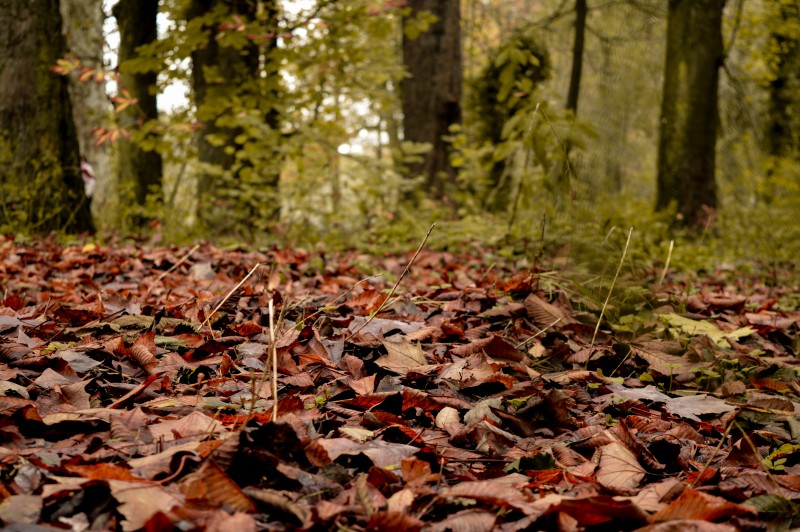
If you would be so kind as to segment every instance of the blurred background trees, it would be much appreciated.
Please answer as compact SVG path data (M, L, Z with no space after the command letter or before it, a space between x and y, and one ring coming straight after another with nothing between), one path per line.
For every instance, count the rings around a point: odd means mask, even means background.
M36 136L61 112L43 99L46 90L54 103L64 82L47 69L69 78L76 126L83 157L94 166L98 184L93 206L95 225L104 230L138 234L155 220L166 238L220 237L252 243L288 238L308 244L371 245L414 239L434 219L442 220L441 246L471 237L541 246L615 241L614 228L636 223L652 235L642 253L661 255L670 239L678 237L725 242L708 253L731 248L777 258L791 252L776 245L777 240L799 242L800 16L793 0L616 0L608 3L591 0L107 0L102 7L80 11L75 0L59 0L69 49L52 54L20 54L22 40L0 40L0 55L24 60L26 73L9 84L33 98L28 116L40 116ZM44 224L30 213L33 205L59 204L42 212L84 212L81 181L36 166L49 159L62 168L74 168L74 149L60 149L47 158L15 142L21 127L7 98L1 105L2 231L40 231L54 226L72 231L89 227L85 214ZM55 23L23 1L1 0L8 21L31 20L18 34L33 43L58 37L41 33ZM58 193L36 198L30 182L58 186ZM2 80L14 75L13 62L0 63Z

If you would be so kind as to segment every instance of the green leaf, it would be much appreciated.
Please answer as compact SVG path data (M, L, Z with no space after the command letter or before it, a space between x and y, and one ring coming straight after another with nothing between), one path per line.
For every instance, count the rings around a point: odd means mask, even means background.
M706 335L719 346L724 347L731 347L725 338L729 337L733 339L737 339L748 336L757 332L750 327L744 327L731 331L724 331L719 328L710 322L690 319L674 313L659 315L659 319L672 327L692 336L697 335Z
M769 521L784 520L792 526L796 526L800 517L800 505L775 494L765 494L750 498L745 502L757 509L761 518Z
M508 63L501 71L499 76L500 88L497 95L497 102L504 102L513 88L516 76L516 69L514 64Z

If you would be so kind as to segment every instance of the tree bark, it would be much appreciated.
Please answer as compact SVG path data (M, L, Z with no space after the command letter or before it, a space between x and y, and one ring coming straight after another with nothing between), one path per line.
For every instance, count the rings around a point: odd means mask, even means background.
M575 31L574 35L572 64L566 106L567 109L572 111L574 116L577 115L578 102L582 73L583 55L585 38L586 20L588 11L587 0L575 0L575 7L576 16L575 23Z
M770 50L776 50L774 59L771 63L773 67L773 77L768 86L769 101L766 115L766 129L765 140L767 153L776 157L789 157L800 161L800 36L797 32L800 28L800 7L795 3L781 2L778 11L780 18L777 30L771 35Z
M137 48L157 40L157 24L158 0L119 0L112 10L119 27L120 36L119 55L120 73L119 78L120 88L128 91L131 97L138 99L138 104L123 110L120 119L122 124L129 128L136 128L148 121L158 119L157 101L156 94L157 72L131 72L124 62L138 57ZM145 205L148 193L156 193L159 200L162 194L162 178L163 166L161 154L154 150L144 150L133 140L121 138L119 142L119 184L122 190L132 190L137 205Z
M73 110L73 119L77 132L81 155L91 166L96 177L96 184L92 197L91 207L95 214L101 213L109 193L111 181L109 151L106 145L96 146L93 131L107 120L112 110L106 93L104 81L82 82L70 75L69 88ZM61 0L61 11L68 50L80 60L82 64L99 72L104 72L103 53L104 40L103 27L106 16L101 2L87 2L83 0Z
M235 161L235 153L225 149L234 144L235 130L217 125L216 120L230 109L207 104L236 92L238 86L255 75L259 67L257 46L251 45L240 51L230 47L220 46L217 39L218 29L214 26L204 28L208 36L202 48L192 52L192 85L198 117L204 125L198 140L198 155L201 162L217 165L226 170L231 168ZM192 0L187 16L189 20L207 15L215 5L221 4L225 6L226 15L237 14L252 20L256 13L257 3L253 0ZM212 186L207 175L200 187L202 191L209 191ZM213 137L221 137L226 141L221 143L213 141Z
M572 62L566 104L566 109L572 112L572 121L576 121L582 72L586 26L586 20L588 12L587 0L575 0L575 15ZM567 138L564 147L563 160L554 165L552 170L555 180L557 194L556 199L560 204L571 192L571 167L569 158L573 143Z
M717 201L715 178L715 151L718 117L718 84L719 70L724 59L721 29L724 0L670 0L668 14L667 47L661 111L656 208L663 211L675 205L679 222L691 226L703 223L706 209L716 207Z
M454 181L456 173L449 160L448 146L443 137L448 135L450 125L461 123L462 72L460 18L460 0L409 0L413 16L422 11L427 11L439 18L428 30L416 39L409 39L404 33L402 46L404 63L410 76L401 83L402 99L404 140L420 143L430 143L433 149L425 155L423 163L410 165L410 175L424 175L426 179L426 189L432 197L440 199L444 197L447 184Z
M51 73L50 69L66 52L58 0L0 0L0 138L0 224L17 221L23 223L25 228L37 232L60 230L72 232L93 230L91 214L80 171L80 155L68 92L68 79Z

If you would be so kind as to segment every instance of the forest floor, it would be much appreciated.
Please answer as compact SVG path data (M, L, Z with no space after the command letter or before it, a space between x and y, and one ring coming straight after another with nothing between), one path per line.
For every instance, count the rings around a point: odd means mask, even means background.
M156 248L128 245L63 247L51 241L21 242L0 239L0 519L4 525L36 525L65 529L230 530L338 529L343 530L778 530L800 526L800 387L798 376L800 297L795 275L746 276L728 269L706 274L646 272L619 279L606 306L566 272L497 262L489 255L432 252L375 258L354 252L328 256L299 250L231 251L204 245L193 248Z

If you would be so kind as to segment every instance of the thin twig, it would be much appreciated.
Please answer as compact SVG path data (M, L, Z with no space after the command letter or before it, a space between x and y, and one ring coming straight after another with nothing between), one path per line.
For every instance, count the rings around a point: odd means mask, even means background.
M754 442L750 437L735 420L734 417L733 423L741 433L744 440L745 440L754 456L759 460L759 464L766 474L766 475L776 489L777 490L776 494L783 496L781 485L780 485L772 474L768 467L763 463L763 459Z
M402 273L398 278L396 282L383 302L374 312L370 314L366 321L349 336L348 339L352 338L368 325L388 304L402 280L407 274L424 246L436 225L435 221L430 227L426 235Z
M269 313L269 328L270 350L272 361L272 385L273 411L271 421L274 422L277 420L278 408L277 370L277 352L275 328L274 317L274 304L272 298L270 298L268 307Z
M703 475L716 456L720 450L731 430L734 424L736 418L735 414L730 421L724 433L720 438L719 444L715 448L712 454L709 458L704 464L702 469L698 473L698 474L690 485L691 488L694 488L698 481L700 481Z
M674 246L674 240L671 240L670 243L668 253L664 268L657 284L657 285L661 285L663 282L667 273L669 267Z
M178 268L182 264L196 251L200 248L199 243L193 247L170 268L159 275L156 279L155 283L160 282L164 277ZM147 291L149 292L153 285L151 284Z
M592 340L590 346L590 350L594 345L595 341L605 312L615 285L619 275L630 244L633 228L631 227L628 234L626 244L622 256L605 301L602 307L600 315L593 334Z
M223 299L206 318L202 324L201 328L207 325L211 319L224 304L262 265L259 261L250 271L235 287L231 289L228 293Z
M332 306L336 304L343 299L358 286L368 281L382 276L384 274L376 274L365 278L358 281L354 284L347 290L340 295L335 299L327 306ZM304 323L310 320L319 314L323 313L323 308L316 311L303 319ZM302 304L303 300L299 303Z
M520 349L532 340L543 334L564 319L560 317L544 328L540 330L532 336L521 342L516 346L516 349Z

